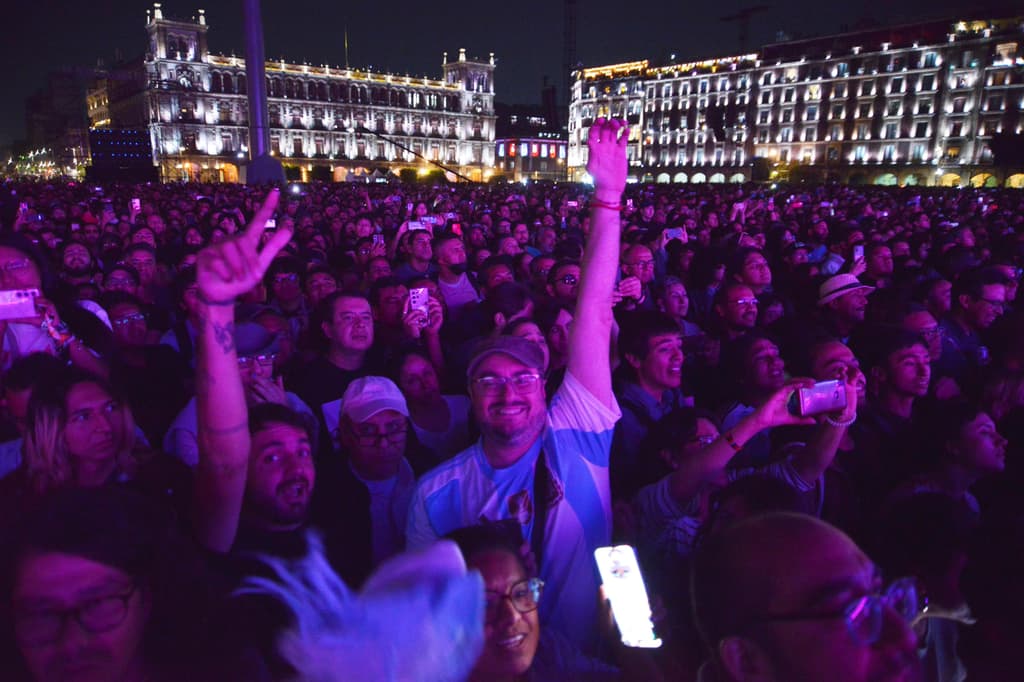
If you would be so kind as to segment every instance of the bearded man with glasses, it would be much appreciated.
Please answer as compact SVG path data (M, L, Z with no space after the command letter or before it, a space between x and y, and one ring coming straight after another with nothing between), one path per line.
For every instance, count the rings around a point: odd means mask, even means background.
M621 415L612 390L608 350L612 323L611 304L617 266L622 192L625 187L627 126L621 121L599 119L590 130L588 170L594 179L595 193L592 202L592 227L581 264L576 317L570 335L566 378L547 408L543 378L543 356L539 347L527 338L500 336L481 343L470 358L467 375L471 402L482 437L475 445L421 478L411 505L406 538L410 548L422 547L459 528L485 520L516 519L531 544L548 599L540 606L540 621L558 630L577 644L586 647L596 643L597 603L593 551L610 540L611 517L608 466L613 426Z

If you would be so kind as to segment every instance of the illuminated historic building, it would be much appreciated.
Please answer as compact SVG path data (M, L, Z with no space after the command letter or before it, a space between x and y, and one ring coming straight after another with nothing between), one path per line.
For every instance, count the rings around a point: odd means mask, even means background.
M751 180L757 167L772 168L777 176L821 181L827 177L855 183L895 184L1024 186L1024 174L994 168L990 142L994 133L1024 133L1024 22L1018 19L949 23L937 22L766 45L759 53L697 62L653 65L647 60L575 71L569 122L569 164L572 178L584 177L587 133L596 116L626 117L631 125L628 153L633 180L667 182L723 182Z
M293 177L343 180L347 177L369 175L374 171L428 168L428 164L412 152L443 164L474 180L481 180L494 163L494 55L485 60L471 59L461 49L456 60L443 59L441 80L280 61L266 63L271 149ZM244 58L209 53L207 42L208 26L202 9L193 20L169 19L158 2L147 16L148 50L143 57L119 70L119 79L109 78L89 94L91 124L116 127L149 126L154 156L164 179L236 180L248 149L248 109Z

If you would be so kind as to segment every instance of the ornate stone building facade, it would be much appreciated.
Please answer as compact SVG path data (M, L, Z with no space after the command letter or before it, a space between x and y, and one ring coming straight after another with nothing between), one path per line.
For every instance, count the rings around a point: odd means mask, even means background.
M455 60L443 59L441 80L279 61L265 64L272 149L293 177L342 179L388 170L433 168L420 156L443 164L472 179L483 180L494 164L494 58L470 59L462 49ZM96 106L92 124L119 127L146 125L150 130L155 159L165 180L195 179L235 181L248 152L248 112L244 58L210 53L207 43L208 26L203 9L191 20L167 18L158 2L147 15L148 50L144 56L120 70L121 78L104 80L89 96L91 102L103 102L105 106Z
M653 65L647 60L575 71L569 122L569 163L572 177L582 178L586 162L586 135L594 118L604 116L625 117L631 122L629 156L633 179L660 182L723 182L751 180L758 162L782 177L797 171L806 179L885 184L1024 186L1021 169L994 169L990 143L994 134L1024 132L1024 21L1018 19L939 22L837 35L765 46L759 53L697 62Z

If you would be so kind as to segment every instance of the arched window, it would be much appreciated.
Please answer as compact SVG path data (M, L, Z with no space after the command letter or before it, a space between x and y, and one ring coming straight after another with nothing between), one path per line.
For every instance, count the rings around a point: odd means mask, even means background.
M215 93L219 93L223 92L221 74L215 72L211 73L210 80L210 92Z
M237 85L236 92L239 94L247 94L247 84L246 77L244 74L237 76Z
M234 78L229 74L223 74L222 78L223 88L223 92L230 94L232 94L235 92L234 83Z

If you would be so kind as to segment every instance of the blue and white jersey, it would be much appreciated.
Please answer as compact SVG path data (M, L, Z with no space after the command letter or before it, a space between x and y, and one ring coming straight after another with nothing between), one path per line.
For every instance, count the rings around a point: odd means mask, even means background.
M609 487L609 456L614 426L621 414L616 403L611 411L597 399L569 373L548 407L546 430L528 452L513 465L498 470L490 465L479 442L423 476L419 482L411 504L407 533L407 546L411 549L422 547L459 528L483 522L514 518L520 522L525 539L532 536L534 514L533 495L535 466L542 447L551 472L551 486L556 491L549 503L540 577L546 582L539 612L544 623L559 630L572 641L587 648L594 642L598 581L593 554L596 548L609 544L611 533L611 499Z

